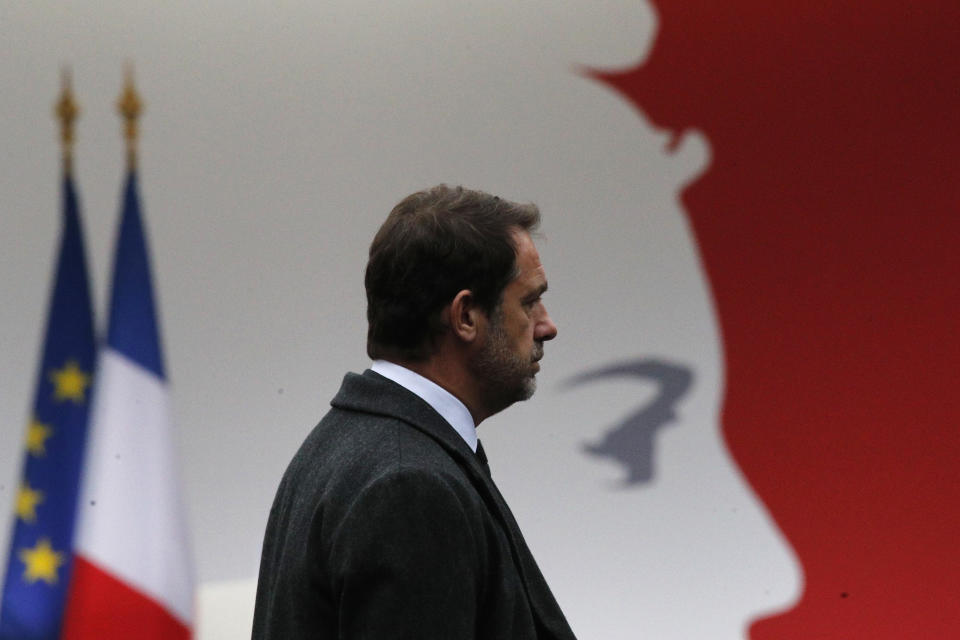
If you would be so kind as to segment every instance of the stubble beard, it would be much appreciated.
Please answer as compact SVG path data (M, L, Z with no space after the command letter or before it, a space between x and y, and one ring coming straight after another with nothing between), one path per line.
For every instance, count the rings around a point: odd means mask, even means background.
M536 389L536 381L532 362L540 359L544 353L542 343L535 343L530 358L521 357L512 350L499 313L495 312L490 322L488 338L473 364L473 370L484 386L484 398L493 413L499 412L518 401L523 401L532 397Z

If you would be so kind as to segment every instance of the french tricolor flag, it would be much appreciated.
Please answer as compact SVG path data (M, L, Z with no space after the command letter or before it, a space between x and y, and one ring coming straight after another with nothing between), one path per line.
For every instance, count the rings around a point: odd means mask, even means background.
M146 242L138 203L136 174L132 169L128 174L114 270L107 342L101 347L78 510L74 567L62 637L69 640L152 639L177 640L191 637L194 597L192 570L172 436L167 384L163 365Z

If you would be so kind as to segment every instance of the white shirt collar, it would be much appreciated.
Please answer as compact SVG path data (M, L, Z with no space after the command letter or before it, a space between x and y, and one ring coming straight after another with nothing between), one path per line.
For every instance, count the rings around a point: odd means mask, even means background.
M371 370L391 380L407 389L425 401L446 420L463 439L472 451L476 452L478 439L475 425L472 416L466 406L453 395L432 381L400 365L384 360L375 360L371 366Z

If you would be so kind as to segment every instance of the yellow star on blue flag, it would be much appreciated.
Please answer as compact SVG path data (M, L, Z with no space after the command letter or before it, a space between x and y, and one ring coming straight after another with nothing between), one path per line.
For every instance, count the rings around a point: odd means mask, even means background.
M77 404L83 404L86 400L86 390L91 381L91 376L82 369L75 360L68 360L62 368L51 371L49 377L54 386L53 391L54 400L58 402L71 401Z
M30 523L36 522L38 505L44 501L44 492L33 489L26 483L18 490L16 501L16 509L18 517L25 522Z
M42 423L33 418L28 426L25 445L28 453L34 456L41 457L46 454L46 440L51 437L53 432L50 425Z
M49 538L41 538L34 548L22 549L17 553L24 565L23 578L29 585L41 580L51 586L58 584L58 569L66 562L64 553L55 551L52 547Z

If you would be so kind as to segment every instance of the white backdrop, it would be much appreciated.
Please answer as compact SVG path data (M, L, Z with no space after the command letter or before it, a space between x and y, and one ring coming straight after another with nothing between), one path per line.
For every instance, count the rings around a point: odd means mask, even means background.
M99 319L103 316L123 167L120 125L112 105L121 88L123 62L133 60L146 111L142 120L141 197L147 220L198 577L207 595L201 603L203 637L233 637L228 629L249 624L249 601L269 505L286 462L326 407L344 372L366 368L362 275L368 242L392 205L409 192L440 182L458 183L540 205L544 220L540 251L552 285L545 300L561 334L548 345L536 397L480 425L495 476L576 633L582 638L742 639L745 624L755 616L791 604L802 586L797 563L724 450L717 420L722 381L722 358L707 287L677 193L709 164L709 140L686 131L675 153L664 148L672 133L653 129L626 102L582 73L583 67L618 68L634 64L653 46L657 18L643 2L578 2L243 2L97 2L95 7L50 2L6 3L0 10L0 114L0 327L0 514L11 514L38 355L59 222L58 149L52 111L62 63L70 63L81 109L75 162ZM653 395L653 384L627 378L563 388L568 377L609 363L651 356L692 370L694 384L677 406L676 420L655 435L654 481L624 487L622 467L582 451ZM5 520L0 535L5 563L9 525Z

